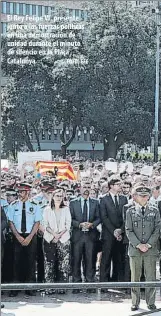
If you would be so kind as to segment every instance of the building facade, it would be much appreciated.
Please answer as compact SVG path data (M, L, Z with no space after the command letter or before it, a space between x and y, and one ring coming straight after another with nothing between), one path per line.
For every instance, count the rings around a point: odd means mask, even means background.
M7 15L14 15L25 16L25 15L41 17L45 15L50 15L55 6L58 5L66 9L68 15L74 18L79 18L83 20L87 18L88 11L85 9L83 9L85 2L81 1L72 1L74 0L68 1L70 0L64 1L54 1L48 0L44 1L38 0L37 1L31 0L8 0L6 1L1 1L1 30L2 34L5 34L7 29Z

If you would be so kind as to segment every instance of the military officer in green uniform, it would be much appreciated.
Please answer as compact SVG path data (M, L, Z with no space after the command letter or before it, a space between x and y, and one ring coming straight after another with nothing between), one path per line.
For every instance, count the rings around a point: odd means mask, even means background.
M157 244L159 236L160 219L160 215L157 207L149 204L148 202L151 194L151 190L143 184L138 185L140 186L135 186L132 193L135 193L136 198L133 206L129 208L126 214L126 233L129 240L129 251L131 275L131 282L139 282L142 272L142 265L144 268L145 277L146 281L156 281L156 263L158 252ZM155 288L147 288L145 293L146 297L146 302L149 310L156 310L155 301ZM134 311L139 309L140 299L140 288L132 288L132 305L131 310Z

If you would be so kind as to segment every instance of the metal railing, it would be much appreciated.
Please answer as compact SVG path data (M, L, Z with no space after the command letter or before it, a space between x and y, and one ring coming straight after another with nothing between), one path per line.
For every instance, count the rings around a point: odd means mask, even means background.
M2 291L9 290L37 290L54 289L58 290L59 289L67 289L71 290L76 289L99 289L97 290L106 289L110 289L123 288L127 289L128 288L150 288L148 287L155 288L161 288L161 281L150 281L148 282L105 282L85 283L2 283L1 285L1 289Z

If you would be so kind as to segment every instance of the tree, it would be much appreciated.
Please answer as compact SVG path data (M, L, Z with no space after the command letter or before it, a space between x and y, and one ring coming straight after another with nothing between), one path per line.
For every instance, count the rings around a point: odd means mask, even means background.
M135 10L123 2L121 5L116 2L108 3L104 1L100 1L97 6L91 8L91 25L86 41L88 46L89 66L89 71L91 75L91 86L86 97L88 121L89 124L94 126L96 132L102 135L104 146L104 159L111 157L115 158L118 148L125 142L133 142L141 145L145 143L148 144L150 140L150 134L153 128L154 112L155 78L155 27L151 17L140 11Z

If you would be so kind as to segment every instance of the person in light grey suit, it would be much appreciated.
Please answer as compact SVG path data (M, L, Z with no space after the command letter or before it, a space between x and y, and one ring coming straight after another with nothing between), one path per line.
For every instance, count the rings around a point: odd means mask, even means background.
M96 227L100 224L99 205L99 201L95 199L90 198L89 195L91 187L91 183L85 182L81 184L81 197L71 201L70 204L70 208L72 220L72 235L71 233L72 251L73 269L72 273L73 277L73 282L82 282L81 275L81 267L82 257L84 260L85 270L85 278L86 282L94 282L95 274L96 270L95 255L95 248L96 242L99 237L98 229L97 231Z

